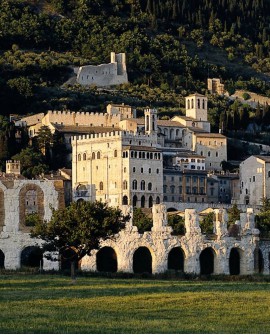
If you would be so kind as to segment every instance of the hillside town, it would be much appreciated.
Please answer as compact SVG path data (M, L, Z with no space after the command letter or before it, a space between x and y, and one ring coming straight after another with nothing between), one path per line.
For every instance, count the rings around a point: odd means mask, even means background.
M29 235L31 228L27 224L28 214L37 213L43 220L49 220L52 208L61 208L73 202L88 201L101 201L113 207L119 207L131 217L129 223L116 240L103 242L101 249L82 259L80 269L87 271L110 271L162 273L168 269L168 264L177 264L175 269L191 273L220 274L251 274L255 272L269 274L269 260L270 244L259 237L260 232L255 226L254 217L262 205L264 199L270 196L270 157L266 155L251 156L240 164L238 173L231 173L222 169L223 163L227 161L227 137L220 133L212 133L207 117L208 103L207 96L195 93L185 97L185 115L178 115L168 120L159 119L157 109L148 107L144 111L144 117L137 118L136 109L131 106L122 104L108 104L106 113L96 113L61 111L49 111L45 114L27 116L15 121L16 127L27 126L29 138L34 138L42 127L48 127L51 133L59 132L63 134L67 151L66 161L71 163L72 169L63 168L49 174L30 180L20 174L20 161L6 161L6 172L2 172L0 184L1 190L1 266L10 269L20 268L23 250L37 252ZM153 224L152 230L141 235L133 224L132 215L134 208L140 208L147 214L152 216ZM172 236L172 230L167 224L167 216L170 211L185 218L185 234L181 236ZM214 212L213 233L212 237L202 233L199 223L199 214ZM236 231L228 230L227 225L228 220L227 211L234 204L241 208L240 220L235 223ZM44 270L59 269L59 261L48 261L45 257L42 261ZM142 258L146 260L142 268L134 263L134 250L141 251L138 262ZM114 265L116 256L118 267ZM104 260L100 265L99 257Z

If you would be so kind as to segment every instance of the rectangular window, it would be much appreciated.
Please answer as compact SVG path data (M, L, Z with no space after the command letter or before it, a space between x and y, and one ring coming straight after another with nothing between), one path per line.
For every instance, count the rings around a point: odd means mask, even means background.
M255 176L253 176L253 182L255 182Z

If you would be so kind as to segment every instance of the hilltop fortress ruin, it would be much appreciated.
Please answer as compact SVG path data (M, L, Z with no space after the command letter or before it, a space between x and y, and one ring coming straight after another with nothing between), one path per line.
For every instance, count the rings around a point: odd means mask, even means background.
M128 79L126 67L126 57L125 53L120 53L116 54L115 52L111 52L111 62L108 64L101 64L96 66L94 65L88 65L79 67L77 74L76 82L84 86L89 85L95 85L99 87L104 87L128 83Z

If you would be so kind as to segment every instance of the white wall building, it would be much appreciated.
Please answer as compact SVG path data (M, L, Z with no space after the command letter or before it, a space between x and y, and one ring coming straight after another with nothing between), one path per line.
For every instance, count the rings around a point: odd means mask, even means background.
M242 204L258 205L262 204L264 198L270 198L270 156L251 156L240 164L239 179L240 177L240 198L239 202Z

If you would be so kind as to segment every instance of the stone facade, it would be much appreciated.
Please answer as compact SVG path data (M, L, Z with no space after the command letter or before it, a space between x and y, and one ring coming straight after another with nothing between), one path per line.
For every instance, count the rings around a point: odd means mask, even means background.
M240 171L239 175L240 181L240 196L239 203L243 204L258 205L262 205L264 198L270 198L270 156L251 156L240 164Z
M100 257L105 250L111 250L115 261L117 259L117 267L115 270L123 272L139 272L139 263L149 259L148 267L144 268L145 272L160 273L170 270L181 270L187 273L202 274L252 274L255 272L254 263L254 252L258 246L259 238L258 239L259 231L254 228L254 217L252 209L249 209L247 213L241 216L241 220L238 224L240 233L237 238L229 236L227 229L227 215L225 210L219 209L215 210L214 237L210 238L201 233L196 210L190 209L185 209L185 230L186 232L184 236L172 236L172 228L167 225L166 207L162 204L157 205L153 205L153 226L151 232L146 232L143 234L139 234L137 228L132 225L132 214L130 222L126 226L125 230L121 231L114 239L108 240L101 243L101 249L93 251L90 256L85 256L82 260L81 265L81 269L87 271L103 271L107 268L105 263L104 267L98 265ZM123 206L123 211L126 212L130 211L129 206ZM112 261L107 252L107 262ZM269 273L269 268L264 269L264 273ZM141 258L137 257L138 252L141 252ZM176 265L175 267L169 264L174 264L174 260Z
M113 52L111 52L111 62L108 64L103 64L95 66L93 65L82 66L78 69L76 82L82 85L95 85L99 87L104 87L126 83L128 83L128 79L126 67L126 57L125 53L116 54Z
M64 206L63 188L56 181L40 180L17 180L13 178L9 178L5 177L0 180L0 249L4 258L3 264L6 269L17 269L21 267L21 254L26 247L38 245L41 241L30 238L30 227L25 225L25 218L28 213L37 213L43 220L49 220L51 216L51 210L50 206L57 208ZM52 264L49 265L52 269Z

